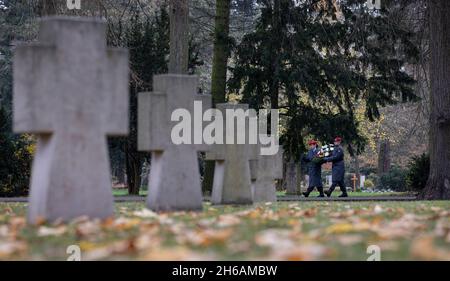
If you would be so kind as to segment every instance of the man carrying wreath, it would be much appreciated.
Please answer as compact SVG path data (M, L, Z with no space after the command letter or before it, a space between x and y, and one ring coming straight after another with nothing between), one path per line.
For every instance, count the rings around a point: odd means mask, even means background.
M332 162L332 184L329 190L324 193L329 197L330 197L336 186L339 186L342 193L339 197L348 197L346 189L344 182L345 173L344 154L343 149L341 146L342 138L336 137L334 141L335 147L330 157L324 157L324 161L328 162Z
M304 155L302 159L308 164L309 185L307 191L302 193L306 198L312 192L316 187L320 194L318 197L324 197L323 187L322 183L321 174L323 160L318 157L319 149L316 140L309 140L308 144L310 148L307 155Z

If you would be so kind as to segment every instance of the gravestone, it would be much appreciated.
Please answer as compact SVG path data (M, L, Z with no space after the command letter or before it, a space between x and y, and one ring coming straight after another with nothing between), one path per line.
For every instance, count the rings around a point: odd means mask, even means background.
M326 185L327 187L331 187L332 183L332 175L327 175L326 178Z
M198 76L170 74L168 75L158 75L153 77L153 92L140 93L138 99L138 150L151 152L151 164L148 187L147 206L150 210L158 211L181 210L202 210L202 194L197 151L205 151L207 146L200 144L174 144L171 138L171 131L176 123L171 121L171 115L177 109L186 109L190 114L193 128L195 121L198 126L202 121L195 118L194 107L194 101L202 101L203 109L211 107L211 97L207 95L198 95ZM191 139L194 139L194 130L191 130ZM204 112L198 112L200 117Z
M251 161L252 187L253 192L254 202L277 202L276 189L276 179L283 179L283 152L280 146L278 153L274 155L262 155L258 154L257 160Z
M140 177L140 188L146 190L147 188L148 183L148 179L150 172L150 164L146 159L142 165Z
M365 187L365 183L366 177L365 175L360 175L360 188L364 188Z
M19 45L15 50L14 59L14 129L16 133L34 133L37 137L37 148L32 171L28 218L31 224L43 219L52 221L58 219L68 220L81 216L87 216L93 218L105 218L113 215L113 199L106 136L115 135L126 135L128 131L128 54L125 49L107 49L106 36L106 25L104 21L85 18L61 17L49 17L41 21L37 43Z
M217 104L216 107L222 113L224 120L224 138L231 133L235 136L234 143L226 143L225 140L223 144L214 144L206 154L206 160L215 160L213 187L211 199L213 204L253 204L253 196L251 184L250 164L250 160L254 158L254 145L249 144L248 134L246 134L245 144L237 144L237 135L242 133L238 128L236 123L234 127L234 133L227 129L226 114L226 110L242 110L246 111L249 105L243 104L227 104ZM249 118L245 119L247 129L249 122Z

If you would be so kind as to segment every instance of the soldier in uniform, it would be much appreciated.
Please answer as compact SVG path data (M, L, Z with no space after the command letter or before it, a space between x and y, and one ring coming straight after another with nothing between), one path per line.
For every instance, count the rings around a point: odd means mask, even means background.
M336 186L339 186L342 193L339 197L348 197L348 196L344 182L345 173L344 154L342 146L341 148L341 143L342 139L340 137L336 137L334 141L335 148L330 157L326 157L323 159L327 162L332 162L332 184L329 190L324 193L329 197L330 197Z
M306 192L301 193L306 197L312 192L316 187L320 194L318 197L324 197L323 187L321 177L321 169L322 163L313 161L313 160L318 153L319 149L315 140L310 140L308 143L310 149L308 152L308 154L303 156L303 160L308 164L309 186Z

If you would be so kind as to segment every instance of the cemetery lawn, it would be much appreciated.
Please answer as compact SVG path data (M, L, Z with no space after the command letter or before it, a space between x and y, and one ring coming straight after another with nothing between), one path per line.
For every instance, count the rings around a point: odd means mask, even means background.
M128 189L113 189L113 195L116 196L126 196L130 195L128 193ZM139 196L146 196L147 194L147 190L142 190L142 188L139 192Z
M407 192L386 192L382 193L372 192L373 193L357 191L355 192L349 192L349 196L403 196L410 196L415 195ZM126 189L113 189L113 195L116 196L128 196L128 190ZM337 190L333 192L332 197L336 197L340 195L341 191ZM146 196L147 194L147 190L140 190L139 195L140 196ZM286 195L285 191L279 191L281 192L277 192L277 196L286 196ZM316 191L315 191L310 194L310 197L315 197L319 195L320 194Z
M348 194L351 197L365 197L380 196L384 197L389 196L400 196L398 197L405 196L415 196L415 193L407 192L370 192L354 191L356 192L349 191ZM341 193L342 192L338 189L332 193L332 197L338 197ZM316 197L320 194L318 193L320 192L314 191L310 193L309 197L312 198ZM277 192L277 196L289 196L283 191L281 192ZM324 189L327 190L327 188Z
M116 218L102 221L91 221L84 218L77 219L68 224L42 224L38 226L26 226L25 221L26 203L0 203L0 260L66 260L69 255L65 253L69 245L79 245L82 260L226 260L368 260L367 247L374 244L381 249L381 260L450 260L450 201L414 201L410 202L286 202L259 204L251 206L215 206L205 203L203 212L154 213L144 208L144 202L116 203Z

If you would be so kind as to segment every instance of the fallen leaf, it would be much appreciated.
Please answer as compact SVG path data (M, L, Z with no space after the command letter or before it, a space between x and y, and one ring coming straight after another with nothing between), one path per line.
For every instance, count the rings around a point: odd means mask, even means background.
M285 251L278 251L274 253L270 256L272 260L295 261L308 261L321 260L324 256L328 254L329 252L326 247L318 244L307 244L303 245L284 250Z
M346 246L350 246L361 242L363 241L363 237L360 235L356 235L341 235L337 236L337 241L341 244Z
M133 215L138 217L145 218L153 218L158 217L158 214L148 209L144 208L145 209L141 209L143 210L133 212Z
M373 210L374 213L376 214L380 214L384 211L382 207L380 205L376 205Z
M99 233L101 229L100 224L98 221L86 221L81 223L76 226L75 231L76 235L80 237L83 237L91 235L95 235Z
M0 259L10 258L11 256L22 253L22 252L26 251L27 247L26 243L21 241L9 241L7 242L0 242Z
M201 261L216 260L217 258L211 255L200 254L188 249L189 248L178 246L180 247L164 248L155 248L148 251L142 254L139 258L140 260L151 261Z
M241 221L241 219L234 215L228 214L226 215L222 215L218 217L217 222L217 226L222 227L226 227L236 225L240 223Z
M338 223L333 225L332 225L327 228L326 231L327 234L332 234L347 233L353 231L354 229L353 225L349 223Z
M66 233L67 229L65 226L60 226L55 228L43 226L39 227L37 235L37 236L41 237L52 236L60 236Z
M434 245L434 241L432 236L420 236L412 241L412 244L410 252L413 257L423 260L433 260L450 261L450 251L448 251L438 248Z

